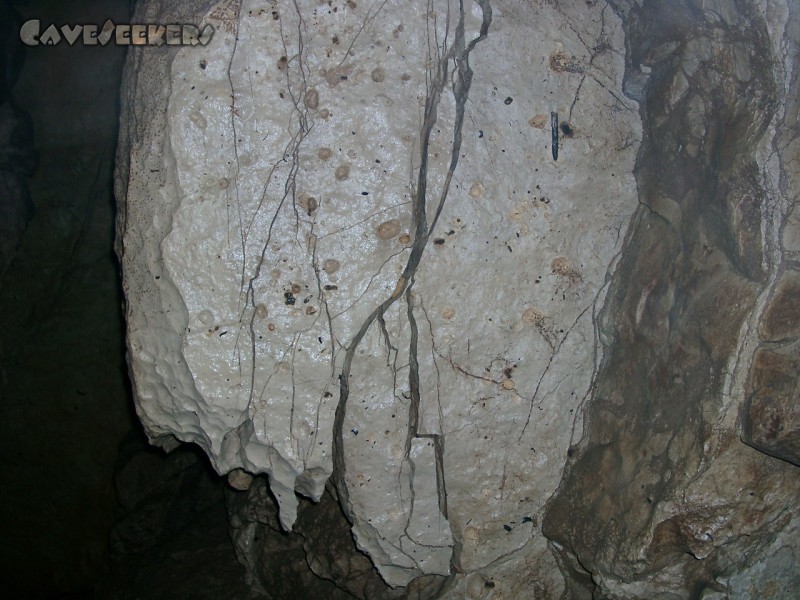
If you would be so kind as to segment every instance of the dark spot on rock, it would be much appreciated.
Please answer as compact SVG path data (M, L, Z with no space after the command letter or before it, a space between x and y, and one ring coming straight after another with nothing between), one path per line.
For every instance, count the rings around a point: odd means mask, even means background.
M568 122L562 122L560 125L561 132L564 137L571 138L574 136L574 132L572 128Z
M371 79L376 82L380 82L384 81L386 75L385 70L381 67L377 67L372 70L371 75Z
M307 212L308 216L311 216L314 211L318 208L318 203L315 197L309 197L306 202L307 208Z
M509 105L513 102L513 98L509 96L505 98L504 103L505 105Z

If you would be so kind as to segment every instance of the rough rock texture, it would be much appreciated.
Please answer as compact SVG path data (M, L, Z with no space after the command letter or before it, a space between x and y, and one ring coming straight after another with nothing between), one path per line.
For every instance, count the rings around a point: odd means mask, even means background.
M248 577L255 590L268 597L290 598L300 590L310 597L337 599L356 598L362 599L407 597L403 588L390 592L367 557L356 548L348 523L337 500L335 491L329 486L318 503L300 501L292 536L282 535L283 529L277 517L277 507L264 478L256 478L246 493L229 492L228 502L232 537L239 559L247 567ZM429 588L435 594L439 587L430 584L432 575L415 580L409 587L418 589Z
M238 497L230 513L240 559L267 593L286 578L268 570L280 546L255 542L256 533L297 525L303 534L284 547L321 577L355 597L699 597L703 589L729 589L746 598L751 581L775 579L794 556L796 461L798 215L791 215L796 15L780 2L140 3L135 21L211 23L217 30L208 47L150 49L130 55L116 185L123 200L118 227L137 411L154 443L197 442L221 474L238 469L266 476L279 511L276 522L262 477ZM332 496L324 495L330 477L357 544L390 587L379 587L359 565L333 568L318 547L326 536L303 520L332 509ZM552 147L551 112L559 115L558 148ZM239 470L231 485L247 489L249 481ZM302 573L295 586L316 589Z
M741 417L741 438L756 449L797 464L798 341L796 192L796 154L798 13L796 4L727 2L644 3L640 6L614 3L627 25L629 62L651 75L645 88L626 87L642 104L644 138L636 169L642 205L632 219L621 260L599 320L605 352L586 411L586 431L544 521L544 534L554 541L563 567L576 575L568 581L575 597L640 598L682 597L781 598L797 585L794 553L798 543L796 509L800 487L796 466L762 455L738 440L736 418Z

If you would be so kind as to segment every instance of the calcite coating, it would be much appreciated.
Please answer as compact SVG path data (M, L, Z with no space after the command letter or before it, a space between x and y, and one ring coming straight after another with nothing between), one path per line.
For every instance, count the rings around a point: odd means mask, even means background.
M792 72L773 73L771 58L790 45L783 30L791 15L787 6L715 1L697 31L697 11L658 9L658 3L504 1L398 3L225 1L214 4L141 2L136 18L211 24L216 31L209 45L131 52L116 184L123 206L118 227L127 305L129 356L138 413L154 443L193 442L204 448L218 472L266 473L285 530L295 523L299 494L318 501L331 478L355 539L390 587L406 586L421 576L449 576L451 597L515 597L599 594L625 599L694 588L708 573L687 563L711 557L729 583L733 572L715 548L738 543L746 554L751 534L764 550L791 522L778 508L757 504L777 490L787 502L797 494L784 466L740 441L785 459L797 449L794 439L764 439L757 393L742 418L757 422L742 430L735 417L760 370L749 366L762 343L791 344L797 333L792 265L798 251L783 154L774 151L791 101L774 78L796 85ZM780 414L793 423L797 363L791 363ZM763 479L757 491L744 483L751 471ZM731 46L721 22L741 33ZM748 521L740 535L724 524Z

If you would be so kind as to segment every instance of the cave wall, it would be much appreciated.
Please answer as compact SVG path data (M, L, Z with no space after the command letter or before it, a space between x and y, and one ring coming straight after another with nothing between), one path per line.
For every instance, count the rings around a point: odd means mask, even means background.
M18 30L24 20L36 18L60 24L90 23L109 18L124 22L128 17L128 0L73 2L34 0L23 3L0 2L3 55L0 112L0 305L3 324L0 335L0 596L14 598L88 597L99 575L109 566L108 535L116 517L116 498L112 479L119 441L135 424L127 379L118 266L112 249L114 232L113 163L118 125L118 94L125 51L124 47L22 46Z
M796 56L797 6L738 3L644 3L640 6L615 3L628 31L628 93L640 99L644 135L636 170L641 205L631 221L626 246L600 319L606 350L586 413L586 430L544 520L544 531L572 570L584 576L586 598L593 588L602 597L665 597L677 587L697 597L782 597L797 579L779 558L743 577L754 561L780 555L797 542L797 455L792 449L796 439L798 296L791 291L797 276L793 205L790 131L796 129L796 61L779 58ZM644 87L634 83L645 69L649 80Z
M197 443L237 490L229 505L234 542L254 586L269 594L280 579L267 560L283 552L278 531L299 527L289 549L297 555L297 586L308 586L308 570L359 597L728 597L748 598L774 580L794 585L790 566L796 541L798 254L795 166L797 14L786 2L445 2L416 7L357 3L141 2L134 21L210 24L216 32L208 45L131 52L126 65L116 187L119 206L117 249L123 268L129 357L137 411L152 442L170 449L177 440ZM341 548L343 567L311 514L324 510L371 560L384 583L365 569L353 547Z

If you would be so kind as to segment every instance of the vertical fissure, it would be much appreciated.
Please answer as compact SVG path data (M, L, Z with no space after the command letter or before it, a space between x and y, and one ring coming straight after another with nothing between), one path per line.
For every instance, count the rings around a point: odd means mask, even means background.
M486 39L492 18L492 10L489 0L478 0L482 13L482 23L477 37L465 45L465 13L463 0L459 4L458 22L455 30L453 42L436 64L435 73L429 84L420 139L420 164L415 191L413 195L415 236L409 258L392 294L370 313L346 349L340 380L340 398L335 412L333 438L333 467L342 506L348 518L352 521L349 506L349 493L346 483L346 470L343 435L347 404L350 392L349 381L353 358L358 345L374 322L383 316L396 300L409 291L429 239L441 214L460 155L464 114L473 73L469 63L469 55L479 42ZM435 214L429 227L427 218L428 168L430 139L438 119L438 106L450 76L449 65L451 60L455 62L455 79L453 83L453 92L456 105L454 122L453 145L450 161L441 192L438 197ZM415 387L412 381L412 410L418 415L418 399L414 410L414 386L419 393L418 370L415 375L417 379ZM443 469L437 463L437 476L442 470L438 486L443 487ZM406 457L410 449L411 433L406 441ZM412 351L416 357L416 339Z

